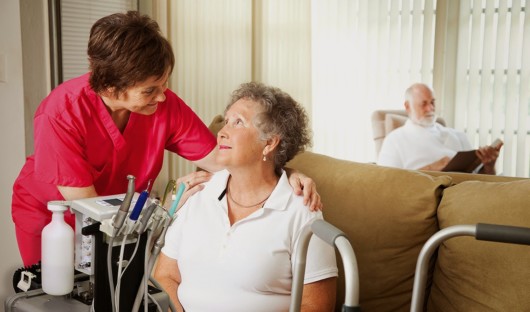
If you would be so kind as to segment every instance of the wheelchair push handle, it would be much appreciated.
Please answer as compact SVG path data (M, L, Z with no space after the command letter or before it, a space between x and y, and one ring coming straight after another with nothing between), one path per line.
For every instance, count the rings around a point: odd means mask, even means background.
M335 247L335 242L338 237L343 236L347 236L342 231L329 223L321 220L317 220L311 224L311 229L315 235L316 235L328 244Z
M298 242L296 250L293 269L293 280L291 298L290 312L296 312L300 311L303 288L303 278L305 271L306 259L309 242L312 235L314 234L328 244L338 249L340 255L343 261L345 280L345 299L342 308L342 312L356 312L360 311L359 302L359 282L357 262L352 246L344 233L334 226L323 220L314 220L310 225L306 225L302 230L298 238Z
M530 245L530 228L512 226L489 224L482 223L478 223L476 229L476 239L479 240L496 242L527 245Z
M454 225L441 230L436 233L428 239L421 250L417 261L413 288L413 292L411 304L411 312L422 311L423 304L427 279L428 266L429 260L440 244L444 241L450 238L460 236L469 236L473 237L477 240L505 243L530 245L530 228L511 226L479 223L475 225Z
M311 228L312 232L326 243L337 248L343 260L345 274L348 278L346 280L346 290L345 301L341 310L343 312L357 312L361 311L359 304L359 297L358 293L359 289L358 270L355 255L353 250L344 232L324 220L317 220L312 223Z

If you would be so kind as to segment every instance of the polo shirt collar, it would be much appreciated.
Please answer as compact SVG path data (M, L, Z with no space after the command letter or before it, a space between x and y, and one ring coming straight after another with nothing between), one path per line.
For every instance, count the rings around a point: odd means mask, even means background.
M282 174L277 184L269 197L264 204L263 209L281 210L285 210L293 193L292 188L289 183L286 172L282 169ZM209 196L217 200L222 201L224 196L226 196L226 192L227 182L230 174L226 169L215 173L211 179L206 185L204 190Z

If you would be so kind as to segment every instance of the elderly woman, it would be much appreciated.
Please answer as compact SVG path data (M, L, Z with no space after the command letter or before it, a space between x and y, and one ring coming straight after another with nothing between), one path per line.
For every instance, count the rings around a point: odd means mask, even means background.
M219 132L217 138L217 159L226 169L215 174L202 191L191 197L181 209L166 236L166 243L158 260L155 277L168 293L178 310L203 311L285 311L289 309L293 262L296 239L302 227L317 218L322 218L321 212L312 212L304 206L301 198L294 195L282 167L310 142L307 126L307 118L302 108L287 94L276 88L271 88L259 83L246 83L233 93L232 99L225 112L225 125ZM331 311L334 307L337 271L334 250L314 235L310 243L304 282L302 311Z
M13 187L12 216L15 223L17 240L24 265L36 264L41 258L41 230L51 219L51 212L46 209L47 202L53 200L67 200L125 193L127 188L127 174L136 176L136 189L139 193L146 188L149 180L155 180L161 169L165 150L173 152L209 171L216 171L223 168L215 159L215 138L194 112L173 92L166 87L175 62L170 43L163 37L156 22L147 16L132 11L125 14L117 13L99 19L91 28L88 45L89 73L66 82L54 89L42 102L36 112L34 120L35 138L35 153L28 158ZM312 181L294 173L291 179L296 190L303 184L305 200L311 201L312 207L320 208L320 201ZM192 187L188 194L201 188L197 185L211 178L209 173L200 172L186 177ZM67 212L64 217L73 227L74 215Z

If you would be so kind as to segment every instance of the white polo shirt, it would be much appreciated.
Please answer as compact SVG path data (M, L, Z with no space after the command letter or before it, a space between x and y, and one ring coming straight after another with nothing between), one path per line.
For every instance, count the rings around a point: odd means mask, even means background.
M413 123L409 118L404 125L390 132L384 140L379 154L378 165L416 170L432 163L446 156L453 158L458 151L473 150L467 137L464 133L451 128L445 127L437 123L430 127L424 127Z
M302 227L315 218L322 219L322 212L310 212L308 207L303 205L303 198L294 194L284 171L271 195L262 208L231 226L228 218L226 197L224 193L229 175L228 171L224 170L215 174L206 185L205 189L191 197L178 212L176 218L167 233L164 247L161 251L167 256L177 260L182 279L178 289L178 297L186 311L287 311L289 307L295 246L295 242ZM314 235L309 246L304 283L310 283L338 275L334 249Z

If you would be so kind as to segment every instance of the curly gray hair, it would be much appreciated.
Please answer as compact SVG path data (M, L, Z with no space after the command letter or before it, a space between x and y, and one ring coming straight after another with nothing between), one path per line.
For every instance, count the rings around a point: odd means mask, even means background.
M257 128L260 134L260 139L266 140L275 135L279 135L280 141L274 157L275 170L278 174L288 161L311 144L311 135L308 126L308 118L303 107L288 94L278 88L269 86L258 82L243 83L237 90L232 93L231 100L224 113L236 102L241 99L249 99L259 104L263 110L257 114L253 121L254 126Z

